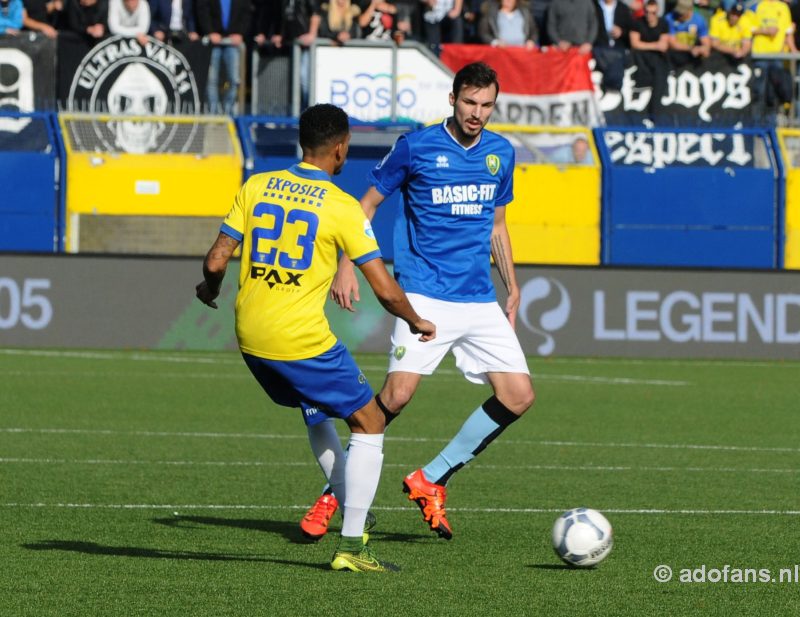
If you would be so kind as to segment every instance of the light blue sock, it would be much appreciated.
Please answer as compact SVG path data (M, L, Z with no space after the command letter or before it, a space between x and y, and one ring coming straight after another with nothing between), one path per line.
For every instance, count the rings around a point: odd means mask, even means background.
M482 406L474 411L462 426L458 433L447 445L422 471L427 480L436 484L445 485L452 474L474 458L481 451L505 428L490 418Z

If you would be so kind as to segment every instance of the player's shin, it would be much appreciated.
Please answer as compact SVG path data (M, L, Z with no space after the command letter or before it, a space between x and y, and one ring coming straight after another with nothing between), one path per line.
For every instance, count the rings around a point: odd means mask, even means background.
M452 475L476 456L501 434L507 427L519 417L501 403L496 397L492 396L482 406L475 410L462 426L458 433L437 456L437 457L421 470L428 481L445 486Z
M308 427L308 435L311 448L334 494L340 503L344 503L346 496L345 474L346 456L332 418Z
M349 447L345 468L346 499L344 503L344 510L342 532L342 540L361 539L364 529L366 517L376 493L380 477L383 458L384 434L374 434L352 433L350 440Z

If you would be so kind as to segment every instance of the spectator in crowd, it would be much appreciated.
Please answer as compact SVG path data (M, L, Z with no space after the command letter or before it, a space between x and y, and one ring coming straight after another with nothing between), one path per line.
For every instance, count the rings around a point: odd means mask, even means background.
M463 0L462 19L464 30L464 43L480 43L479 26L480 19L486 6L482 0Z
M630 10L634 20L644 16L644 0L623 0ZM659 14L660 15L664 14L664 0L658 0Z
M521 3L516 0L489 0L479 21L479 34L481 42L495 46L523 46L530 49L535 48L538 36L536 23L526 1Z
M397 6L385 0L363 0L361 6L361 13L358 19L358 23L361 29L362 36L365 40L378 41L387 41L391 40L395 31L398 11Z
M629 7L620 0L598 0L596 6L598 26L596 38L594 42L593 53L597 68L603 75L601 85L604 91L619 91L622 87L626 58L626 51L629 47L629 34L633 24L633 18Z
M360 28L358 18L361 12L360 8L349 0L330 0L321 4L320 11L320 22L319 37L330 39L339 44L343 44L352 39L360 37Z
M59 21L64 7L62 0L24 0L23 28L27 30L38 32L49 38L56 38L59 25Z
M212 113L235 114L240 81L240 64L241 52L240 47L244 41L244 35L249 27L251 8L249 0L197 0L197 9L196 18L200 33L208 37L209 42L213 45L210 62L207 86L207 95L209 107ZM221 104L220 102L220 68L224 63L228 84Z
M678 0L673 10L665 16L670 29L669 46L673 52L670 57L674 64L681 65L706 58L710 55L711 47L706 20L694 12L693 0Z
M557 164L586 165L593 165L593 158L590 146L587 138L583 135L578 135L571 143L561 147L550 156L549 162Z
M194 41L199 40L194 13L194 0L150 0L151 23L150 28L150 34L159 41L171 43L187 39Z
M665 19L659 16L660 10L657 0L648 0L644 6L644 14L642 18L635 20L630 35L630 43L637 69L637 82L645 86L651 86L651 97L648 106L648 114L651 120L656 121L660 111L661 100L666 91L667 79L669 68L666 53L669 48L669 27Z
M147 34L150 28L150 8L147 0L109 0L108 17L108 27L110 34L131 37L135 37L143 47L147 41Z
M426 42L434 51L442 42L455 43L463 43L463 23L461 15L463 0L422 0L423 8L423 31Z
M794 43L796 49L800 49L800 0L795 0L790 7L790 14L791 20L794 25Z
M0 0L0 35L15 35L19 33L23 26L23 20L24 8L22 0Z
M398 44L410 39L418 41L420 28L418 23L419 19L417 11L417 4L403 0L394 0L393 3L397 8L397 12L393 37Z
M737 62L749 55L752 44L752 28L751 24L754 17L750 11L746 12L742 4L737 3L730 6L727 10L719 10L711 19L709 30L709 34L712 48Z
M310 61L308 48L317 38L321 23L319 8L315 0L281 0L268 5L260 13L255 41L260 46L280 53L291 54L293 43L298 42L304 49L300 57L301 107L307 106L310 74Z
M98 41L106 36L108 12L108 0L67 0L66 11L66 21L68 30L86 39L89 44L93 45Z
M794 27L788 5L781 0L761 0L755 9L752 24L753 32L752 54L773 54L787 52L797 52L794 37ZM771 58L756 58L753 63L756 69L756 76L753 86L755 99L767 108L772 108L791 101L793 97L793 76L784 68L782 60Z
M597 35L598 23L594 0L552 0L547 17L547 34L551 44L564 51L568 50L572 47L577 47L580 54L589 54Z
M723 2L720 0L693 0L695 13L703 18L710 27L710 21L713 16L722 6L725 11L730 5L737 3L726 0L727 4L723 7Z

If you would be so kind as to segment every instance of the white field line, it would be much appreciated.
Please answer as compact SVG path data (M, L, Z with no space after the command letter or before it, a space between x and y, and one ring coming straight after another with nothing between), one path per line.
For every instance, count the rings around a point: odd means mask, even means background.
M0 349L0 355L20 356L57 357L80 359L124 359L141 361L212 364L240 364L241 360L234 351L229 352L232 358L219 357L224 354L205 356L194 354L184 354L155 351L128 352L121 350L94 351L31 349ZM654 363L681 366L686 366L687 359L644 359L622 358L578 358L558 357L556 358L537 359L538 363L555 364L572 364L648 366ZM762 368L772 369L781 368L796 370L800 365L796 361L748 360L705 359L701 360L688 359L688 364L698 366L712 366ZM381 370L385 370L386 366L382 365Z
M174 516L180 516L180 510L306 510L309 505L209 504L106 504L84 503L11 503L0 503L1 508L55 508L80 509L152 510L172 510ZM607 514L660 515L762 515L800 516L800 510L756 509L682 509L648 508L634 509L609 507L611 508L597 508ZM470 513L500 513L519 514L542 513L562 513L568 508L448 508L449 512ZM403 511L417 509L411 506L402 507L394 506L374 506L370 509L377 511Z
M3 372L4 377L40 378L45 375L50 376L72 376L77 375L90 378L116 376L129 378L134 377L157 378L174 380L175 379L253 379L248 372L230 373L210 373L188 372L181 373L160 371L156 373L136 373L129 371L51 371L27 371L15 370ZM534 373L533 377L536 382L568 382L583 383L593 385L638 385L680 387L691 386L692 382L681 380L645 379L641 378L589 376L569 374L551 374ZM440 377L463 379L462 372L450 369L440 369L435 373ZM361 364L360 369L369 372L385 372L385 367Z
M581 465L549 465L539 464L517 465L501 465L474 463L472 469L506 470L517 471L527 470L550 471L630 472L727 473L740 474L744 473L765 474L800 474L800 468L755 468L709 467L645 466ZM317 467L317 462L311 461L221 461L161 460L110 459L67 459L45 458L19 458L7 457L0 459L0 464L81 465L121 465L125 466L146 465L165 466L254 467ZM383 468L412 468L412 463L384 463Z
M247 433L193 432L124 431L105 429L30 428L12 427L0 427L0 433L68 434L123 436L197 438L214 438L279 440L308 439L306 434L269 434ZM532 446L594 448L634 448L657 449L678 449L720 451L800 453L800 448L790 447L773 447L730 445L695 444L643 443L563 441L550 440L503 440L504 444ZM447 443L450 438L400 437L387 436L385 440L401 442L426 442Z
M244 379L249 380L253 377L247 373L228 374L191 372L183 373L165 372L161 371L157 373L135 373L128 371L38 371L34 373L29 371L5 371L3 377L21 377L38 379L45 375L50 376L71 376L78 375L91 378L117 376L128 378L135 377L141 377L149 379L213 379L217 380ZM689 381L645 379L622 377L610 377L588 376L565 374L535 374L533 379L537 382L545 381L585 383L592 385L643 385L681 387L692 385ZM447 369L443 369L437 372L441 376L462 378L462 373ZM359 367L364 371L383 370L377 367L363 366Z

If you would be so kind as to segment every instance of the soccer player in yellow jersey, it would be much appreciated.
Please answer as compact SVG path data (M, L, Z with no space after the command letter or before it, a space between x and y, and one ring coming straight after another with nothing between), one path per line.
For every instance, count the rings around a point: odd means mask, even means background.
M321 438L310 441L321 466L327 461L332 470L331 481L344 508L341 538L331 563L332 569L371 572L385 571L392 567L377 560L362 538L366 516L377 489L381 469L385 419L364 376L345 347L332 334L323 309L341 250L359 267L385 309L406 322L422 342L435 338L435 326L415 313L406 296L384 267L372 229L357 200L337 188L330 179L345 163L350 137L348 116L340 108L326 104L309 107L300 117L299 139L304 161L286 170L255 175L242 186L203 265L204 280L196 286L197 298L214 309L228 263L238 245L243 245L236 307L236 335L246 364L271 399L279 405L301 408L310 433L313 427L323 427ZM349 455L345 456L331 420L342 417L351 429Z

